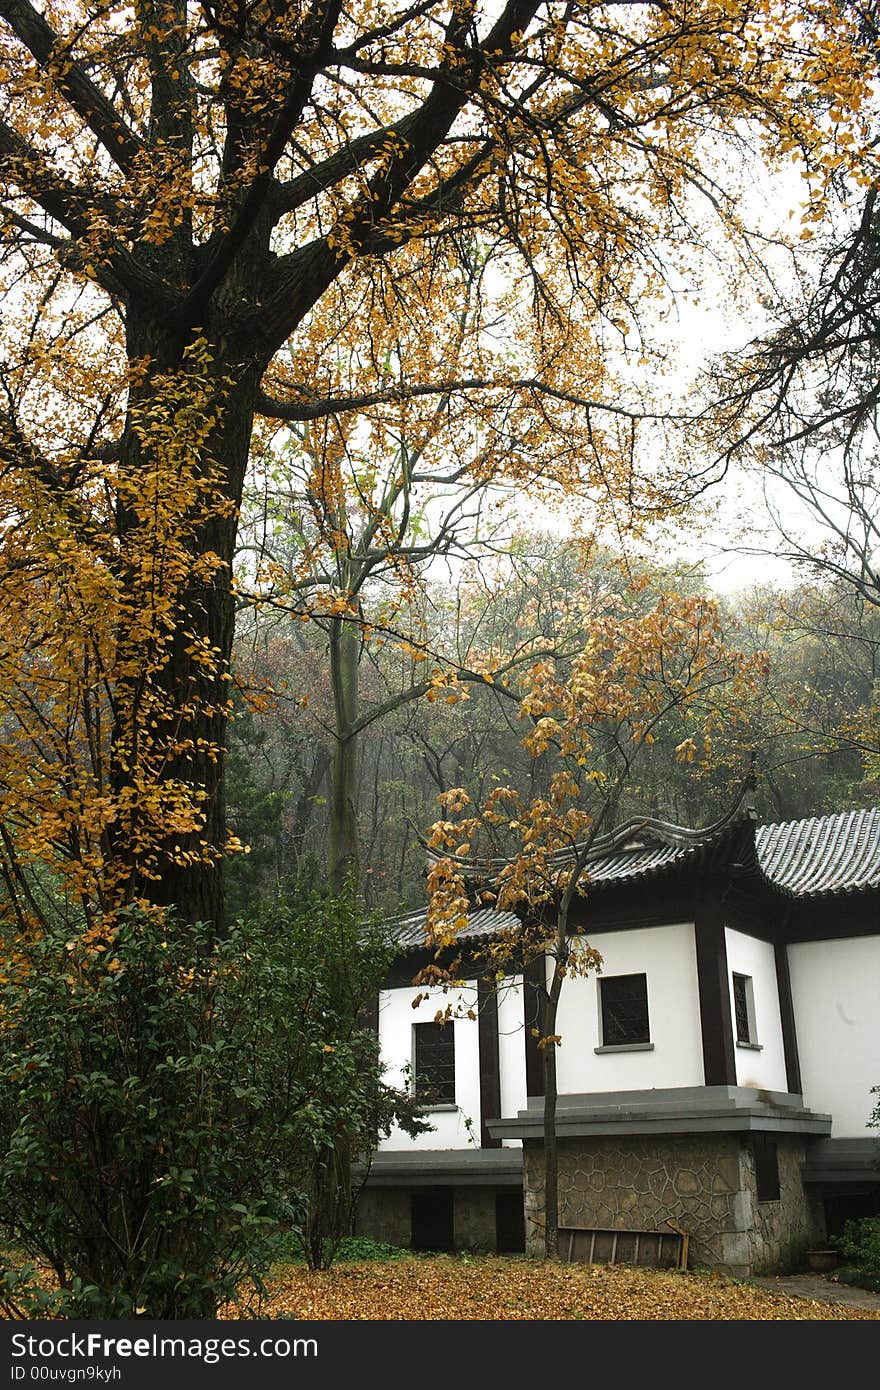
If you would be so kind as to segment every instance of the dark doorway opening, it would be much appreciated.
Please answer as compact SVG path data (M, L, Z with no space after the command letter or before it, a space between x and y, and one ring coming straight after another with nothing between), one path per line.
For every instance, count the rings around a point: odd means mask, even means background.
M836 1190L826 1191L824 1195L824 1204L827 1234L829 1238L842 1234L846 1222L880 1215L880 1187L876 1186L869 1187L853 1187Z
M411 1197L412 1249L424 1251L451 1251L454 1246L453 1189L436 1187L413 1191Z
M525 1249L525 1233L523 1195L521 1189L513 1189L509 1191L497 1191L496 1196L496 1248L499 1253L523 1253Z

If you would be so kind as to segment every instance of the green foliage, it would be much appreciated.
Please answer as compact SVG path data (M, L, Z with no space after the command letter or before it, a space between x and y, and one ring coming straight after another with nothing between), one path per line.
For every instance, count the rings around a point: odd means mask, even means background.
M68 1316L123 1317L144 1313L154 1317L207 1316L247 1275L256 1281L271 1259L271 1234L300 1214L284 1138L291 1126L282 1098L296 1076L286 1046L291 1024L283 1012L288 966L270 937L236 932L218 946L201 926L187 928L130 910L106 944L65 939L66 932L54 929L23 950L0 990L3 1030L0 1040L0 1225L10 1242L53 1271L61 1291L49 1297L7 1272L6 1293L23 1312L41 1308Z
M335 1254L336 1262L378 1261L382 1262L412 1257L412 1251L394 1245L388 1242L377 1240L362 1236L348 1236L340 1241Z
M394 951L378 924L366 925L360 919L354 894L327 902L315 891L293 909L273 908L271 918L282 926L296 963L302 988L307 992L313 1028L313 1083L295 1119L295 1136L299 1157L298 1182L305 1199L304 1222L294 1237L311 1268L330 1268L341 1241L350 1232L356 1198L352 1180L352 1165L369 1157L379 1136L388 1133L395 1122L413 1136L432 1127L419 1116L415 1098L382 1082L376 1033L367 1016Z
M243 706L239 696L228 740L226 775L230 793L228 809L231 827L248 849L248 853L232 855L224 866L225 893L229 919L248 917L250 904L278 893L291 854L284 842L283 822L292 793L272 767L266 776L267 745L270 741L269 719L257 724L254 713ZM289 767L291 760L283 741L279 763ZM254 772L258 767L264 776L257 778Z
M851 1284L876 1292L880 1292L880 1214L846 1222L841 1236L835 1242L842 1255L850 1264L838 1272L840 1282ZM868 1122L871 1127L880 1128L880 1086L874 1086L870 1092L876 1099L872 1114Z
M0 1239L32 1265L53 1271L59 1292L45 1293L26 1266L2 1271L6 1310L13 1315L208 1317L243 1284L259 1288L283 1233L309 1228L317 1174L328 1148L359 1143L392 1121L396 1097L380 1080L374 1036L355 1024L346 993L349 976L363 967L362 989L381 955L369 941L362 961L333 962L341 933L352 942L352 913L315 900L258 922L237 925L218 943L209 932L129 910L105 945L68 939L60 928L7 956L0 1001ZM325 941L325 961L318 961L318 940Z
M880 1282L880 1215L846 1222L843 1232L836 1242L843 1257L863 1274Z

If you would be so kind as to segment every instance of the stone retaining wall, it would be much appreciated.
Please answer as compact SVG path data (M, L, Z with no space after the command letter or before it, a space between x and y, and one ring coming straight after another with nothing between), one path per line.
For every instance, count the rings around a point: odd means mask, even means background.
M379 1241L384 1241L402 1248L409 1248L412 1236L410 1197L409 1191L392 1188L367 1188L360 1193L355 1214L354 1234Z
M621 1229L662 1229L668 1219L689 1233L691 1265L722 1269L738 1277L792 1267L803 1250L823 1237L821 1214L810 1205L799 1176L804 1142L784 1133L777 1137L780 1184L779 1201L757 1202L754 1163L748 1139L736 1134L709 1133L698 1135L561 1139L559 1143L559 1223L561 1227ZM524 1141L525 1176L526 1252L537 1255L543 1254L544 1182L542 1145L536 1141Z
M355 1220L355 1233L391 1243L402 1248L410 1248L412 1241L411 1192L408 1188L368 1188L359 1196ZM496 1221L495 1188L482 1187L458 1187L453 1190L453 1228L455 1249L460 1250L492 1252L496 1247Z

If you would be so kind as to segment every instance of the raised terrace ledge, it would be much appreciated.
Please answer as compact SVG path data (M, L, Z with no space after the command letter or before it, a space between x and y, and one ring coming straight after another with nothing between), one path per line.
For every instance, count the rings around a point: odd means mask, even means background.
M433 1150L379 1151L370 1166L367 1182L369 1187L386 1186L496 1186L521 1183L523 1167L522 1150L518 1148L469 1149Z
M820 1139L811 1145L801 1169L802 1180L806 1183L859 1184L859 1185L880 1183L880 1138L869 1137L858 1138Z
M556 1115L556 1132L559 1139L584 1136L754 1132L822 1136L829 1136L833 1117L805 1109L800 1095L719 1085L635 1091L595 1093L559 1096ZM489 1131L495 1139L541 1139L543 1135L543 1099L535 1098L515 1117L488 1120Z

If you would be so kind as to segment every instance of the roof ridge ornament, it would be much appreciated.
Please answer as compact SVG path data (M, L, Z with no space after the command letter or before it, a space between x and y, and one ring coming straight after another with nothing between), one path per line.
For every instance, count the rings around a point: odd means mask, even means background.
M703 845L739 822L758 822L754 796L757 786L757 777L752 769L743 781L731 806L721 817L703 827L691 828L650 816L634 817L594 840L590 850L590 859L615 851L644 848L646 841L683 847Z

